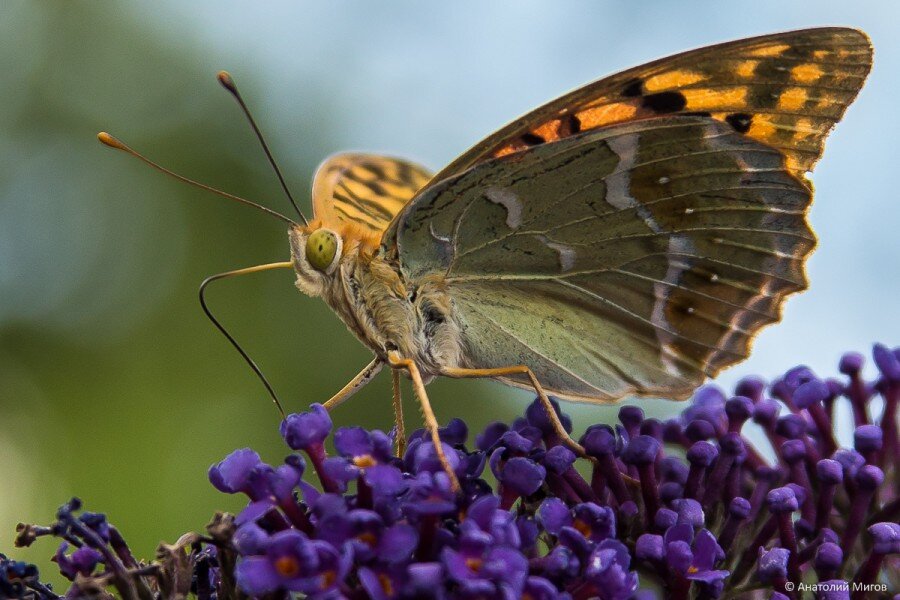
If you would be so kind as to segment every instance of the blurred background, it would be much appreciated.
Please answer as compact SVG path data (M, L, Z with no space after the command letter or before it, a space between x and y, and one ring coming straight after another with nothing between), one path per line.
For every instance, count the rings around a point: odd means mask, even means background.
M213 78L220 68L233 72L293 188L305 204L314 167L330 153L352 149L387 152L416 159L435 170L506 121L574 87L622 68L696 46L780 30L828 24L861 26L874 40L877 63L867 85L831 138L815 177L817 197L810 216L821 242L809 264L810 290L788 302L783 323L763 332L750 359L719 377L724 386L751 372L771 377L800 362L830 375L842 350L868 351L873 341L900 343L898 256L900 243L896 188L900 123L896 110L900 84L900 5L892 2L791 2L756 0L751 5L714 2L395 2L241 3L206 0L135 3L6 1L0 9L0 550L37 563L49 574L52 543L13 552L12 539L17 521L48 522L61 501L78 494L92 510L105 511L146 558L159 542L202 527L215 509L239 509L240 500L219 494L206 481L206 468L236 447L252 446L271 462L286 453L277 432L278 416L257 379L202 315L196 296L197 285L207 274L288 258L285 229L278 221L170 180L95 142L96 131L107 130L178 172L284 211L289 207L235 103ZM217 283L210 292L211 307L267 373L290 410L326 400L371 358L322 303L299 295L285 270ZM429 389L440 420L461 415L474 427L520 414L530 396L490 382L437 381ZM389 377L385 374L334 414L337 424L391 427ZM616 410L569 406L578 430L614 417ZM665 417L680 409L672 402L644 401L647 412ZM407 391L408 426L418 427L418 414Z

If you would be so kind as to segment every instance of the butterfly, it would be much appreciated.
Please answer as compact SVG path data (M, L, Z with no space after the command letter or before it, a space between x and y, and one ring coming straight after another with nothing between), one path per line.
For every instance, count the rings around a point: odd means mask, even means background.
M443 453L425 385L434 377L487 377L536 392L560 436L573 447L548 397L607 404L632 394L684 399L706 378L745 358L759 329L779 320L785 297L808 287L803 265L817 241L805 218L813 193L807 176L822 153L824 139L857 95L872 66L872 47L865 33L851 28L811 28L739 40L682 53L612 75L569 93L513 121L434 174L411 161L371 154L341 154L328 159L315 174L312 197L314 219L289 227L291 261L273 264L294 269L298 290L323 299L376 357L324 406L331 408L344 401L387 365L394 373L395 409L399 406L399 372L409 375L440 460L455 483L453 472Z

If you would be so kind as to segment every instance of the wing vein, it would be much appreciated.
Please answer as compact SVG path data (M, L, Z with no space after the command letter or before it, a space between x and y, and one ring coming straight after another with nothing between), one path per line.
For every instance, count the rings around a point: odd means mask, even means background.
M706 344L700 341L683 335L673 330L655 324L650 320L643 317L602 296L575 284L567 281L559 280L555 280L556 283L572 289L589 297L614 308L638 320L643 322L653 328L664 332L676 338L691 342L710 350L725 352L734 355L735 353L726 349L718 349L717 347Z

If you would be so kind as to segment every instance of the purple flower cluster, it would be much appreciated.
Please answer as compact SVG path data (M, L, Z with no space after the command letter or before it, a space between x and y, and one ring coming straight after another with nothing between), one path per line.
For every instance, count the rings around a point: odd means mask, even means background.
M236 518L237 582L250 596L297 591L311 598L574 598L625 599L658 591L671 598L719 598L723 592L761 587L792 598L798 584L812 579L874 584L882 573L898 573L884 564L897 559L900 532L897 484L885 484L885 469L892 480L900 454L897 438L897 404L900 393L900 353L877 345L874 354L881 376L873 383L861 380L862 356L848 354L840 361L845 380L822 380L805 367L794 368L768 387L756 377L742 380L731 398L714 386L702 386L679 418L662 423L630 405L620 409L618 425L594 425L579 439L589 456L581 460L559 440L537 401L511 427L498 422L487 427L469 447L466 423L456 419L440 431L444 451L463 489L455 494L430 440L421 430L412 435L402 458L394 455L389 434L352 427L336 429L333 436L335 455L328 456L324 445L333 428L327 411L315 404L308 413L290 415L280 426L283 438L296 453L274 468L249 449L238 450L210 469L210 480L221 491L246 493L251 502ZM834 412L841 396L848 399L856 422L853 449L838 447ZM319 480L319 488L302 480L307 461ZM774 451L775 462L768 462L752 431ZM876 403L881 407L881 421L871 419Z
M394 456L391 436L354 427L336 429L333 439L336 456L326 456L324 443L331 432L330 417L318 404L307 413L289 415L280 430L287 444L296 451L277 467L266 464L250 449L237 450L210 469L210 481L223 492L247 494L251 503L235 520L234 546L242 556L236 571L236 582L251 596L283 591L300 592L311 598L542 598L576 597L629 598L639 585L629 548L617 538L617 514L612 508L600 504L590 485L574 468L576 456L554 438L552 428L536 402L512 427L495 423L478 436L473 451L466 448L468 432L464 421L454 420L440 431L444 452L463 488L455 493L429 438L421 430L411 435L403 457ZM308 462L316 473L322 491L301 479ZM488 470L497 481L496 493L482 477Z
M32 564L10 559L0 552L0 598L25 598L36 600L42 598L55 597L50 588L39 581L39 575L37 567Z
M187 535L173 545L161 545L156 563L135 562L118 532L96 513L75 514L77 503L66 504L51 527L21 526L18 543L25 546L44 534L64 539L54 559L73 585L66 597L86 596L113 585L127 599L180 598L192 592L202 600L241 597L373 600L435 598L613 599L803 598L803 586L822 583L817 598L887 597L900 591L900 453L897 406L900 401L900 350L875 346L876 381L862 379L863 356L848 353L839 362L843 379L821 379L805 366L792 369L770 385L755 377L742 380L731 397L715 386L702 386L679 417L661 423L633 405L621 408L618 423L591 425L579 440L588 455L579 459L558 437L538 401L511 425L492 423L470 443L466 423L455 419L439 432L443 450L462 488L455 492L428 434L413 432L401 457L395 455L392 435L355 427L334 428L329 415L319 404L283 420L280 433L293 452L278 466L266 464L254 450L239 449L209 469L209 480L220 491L247 495L248 506L236 516L218 514L205 536ZM6 579L0 573L0 596L56 597L28 566L3 559ZM852 435L852 448L840 446L838 431ZM838 423L848 406L854 427Z
M51 536L63 539L51 560L56 563L62 576L78 584L73 586L66 597L100 597L107 586L115 585L124 598L137 600L143 591L147 595L152 595L151 587L158 587L156 583L151 586L142 576L162 572L162 566L140 564L134 557L125 541L116 528L109 524L104 514L85 511L81 512L81 501L73 499L58 509L56 521L49 526L19 524L16 545L20 547L30 546L38 537ZM36 568L25 569L26 576L20 575L23 563L15 563L17 567L10 570L0 562L0 571L6 570L6 581L0 572L0 598L10 597L48 600L60 598L49 585L40 584ZM10 589L9 573L16 573L18 587Z

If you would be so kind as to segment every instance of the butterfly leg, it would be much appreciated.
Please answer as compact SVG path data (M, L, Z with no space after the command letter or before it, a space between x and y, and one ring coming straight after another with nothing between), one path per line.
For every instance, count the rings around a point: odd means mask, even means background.
M393 407L395 416L396 438L396 450L397 456L402 458L405 450L406 443L404 422L400 383L400 373L396 370L392 370Z
M382 369L384 364L379 358L375 358L359 373L339 391L327 401L323 405L326 410L330 411L348 399L360 389L370 382Z
M570 437L542 386L530 368L524 365L517 365L508 367L485 369L443 368L441 372L445 376L453 378L489 378L523 374L527 376L536 392L555 432L562 442L567 445L580 456L585 456L585 450L580 444Z
M450 479L453 491L459 491L460 485L457 477L445 455L439 435L439 426L430 404L421 374L414 361L400 357L396 351L390 351L388 355L388 362L392 368L405 370L409 373L417 399L418 399L426 427L430 434L439 462Z

